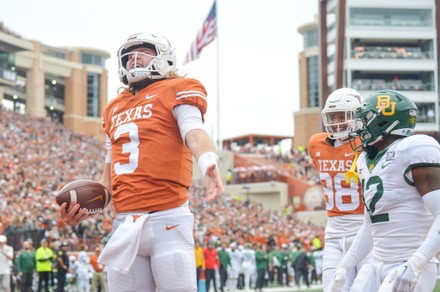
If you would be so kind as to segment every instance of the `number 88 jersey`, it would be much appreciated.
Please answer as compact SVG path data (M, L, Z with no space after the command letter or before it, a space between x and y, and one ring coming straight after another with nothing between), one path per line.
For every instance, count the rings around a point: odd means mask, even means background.
M313 162L319 173L322 188L325 199L328 218L326 232L326 238L346 236L356 233L361 225L363 220L364 207L362 201L361 188L360 184L353 181L346 183L345 174L350 168L355 157L354 153L349 142L336 147L331 144L326 132L313 135L309 141L309 154Z

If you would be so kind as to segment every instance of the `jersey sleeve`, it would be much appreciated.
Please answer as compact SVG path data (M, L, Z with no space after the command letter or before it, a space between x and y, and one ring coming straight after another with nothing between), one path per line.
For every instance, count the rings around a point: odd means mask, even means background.
M436 167L440 167L440 146L438 142L430 136L422 135L415 135L405 139L402 147L404 147L403 151L405 152L407 166L404 172L405 179L410 183L413 183L412 173L411 170L416 167L425 166Z
M173 108L178 105L185 104L193 105L198 108L201 112L203 121L204 121L204 115L207 109L207 93L205 88L198 80L189 78L182 78L177 86L176 91L176 98L175 102L172 106Z
M321 142L320 144L321 139L323 139L322 137L328 135L325 133L318 133L313 135L312 135L309 140L308 149L308 153L313 163L318 170L319 170L319 167L317 159L317 152L318 154L322 150L320 146Z
M406 149L405 150L407 162L409 167L413 168L417 166L440 166L440 146L438 142L430 136L421 135L417 135L406 139L410 140L406 144Z

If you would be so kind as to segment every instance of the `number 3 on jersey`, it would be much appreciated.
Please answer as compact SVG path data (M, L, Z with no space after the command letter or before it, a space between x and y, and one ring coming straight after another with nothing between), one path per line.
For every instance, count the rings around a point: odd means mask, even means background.
M348 213L355 213L361 203L360 199L360 195L358 191L358 184L354 183L351 180L348 187L343 186L342 183L343 181L345 185L345 177L343 173L337 173L333 178L327 173L324 172L320 173L320 177L323 189L324 195L326 198L326 210L329 211Z
M139 151L139 147L138 127L135 123L131 122L132 123L123 124L117 128L114 134L114 139L118 139L122 134L128 133L129 139L130 137L130 142L123 144L122 149L122 153L129 153L129 159L128 163L122 164L119 162L114 162L114 170L117 175L124 174L133 173L138 166Z

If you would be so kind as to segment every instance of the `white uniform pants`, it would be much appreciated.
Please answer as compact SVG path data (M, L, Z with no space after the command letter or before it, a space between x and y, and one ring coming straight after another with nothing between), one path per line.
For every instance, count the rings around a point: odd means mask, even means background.
M187 204L173 209L161 211L149 214L142 227L139 245L134 251L136 255L134 262L127 274L115 270L111 268L107 267L107 276L110 292L136 291L151 292L159 291L162 292L197 291L195 257L194 249L193 228L194 220L193 215L190 211ZM137 216L146 214L131 213L129 214L124 213L117 216L113 223L113 228L114 232L121 224L127 224L127 216L132 216L135 221ZM119 236L124 236L124 234L119 234ZM129 248L129 242L126 247Z

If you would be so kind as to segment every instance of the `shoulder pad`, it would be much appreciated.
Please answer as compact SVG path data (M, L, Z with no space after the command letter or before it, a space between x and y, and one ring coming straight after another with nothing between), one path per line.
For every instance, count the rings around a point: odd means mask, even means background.
M396 146L396 150L406 150L409 148L417 147L422 146L432 146L440 148L439 144L435 139L430 136L421 134L417 134L417 135L410 136L405 138Z

